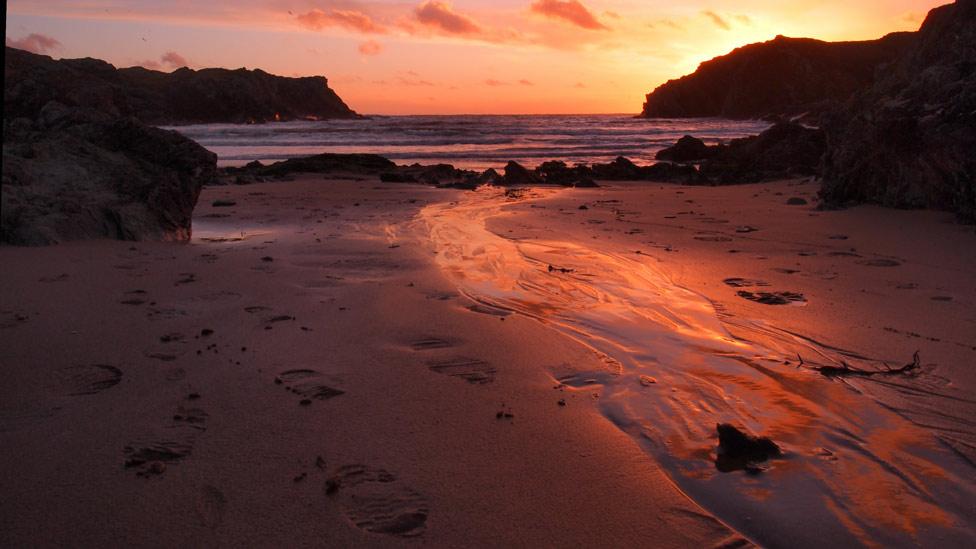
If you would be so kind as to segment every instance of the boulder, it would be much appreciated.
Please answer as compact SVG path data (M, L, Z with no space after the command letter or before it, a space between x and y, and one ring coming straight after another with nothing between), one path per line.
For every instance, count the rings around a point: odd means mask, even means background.
M825 135L821 129L809 128L794 122L782 122L775 125L758 135L734 140L727 145L718 146L713 156L699 166L702 175L713 182L723 184L748 183L818 175L826 145Z
M884 70L881 79L826 118L824 126L829 144L824 163L822 197L828 205L868 202L889 206L910 208L925 207L952 211L965 221L976 222L976 69L976 0L958 0L952 4L933 9L922 24L916 44Z
M509 161L504 168L504 175L501 177L500 184L508 186L517 185L535 185L543 182L541 178L520 164L514 161Z
M706 182L700 172L695 166L682 164L678 164L667 162L659 162L652 165L641 168L641 179L647 181L680 183L687 184L697 184Z
M634 181L642 179L641 169L631 161L624 157L617 157L615 160L607 164L594 164L590 166L591 173L593 178L599 180Z
M708 147L702 140L689 135L686 135L681 138L672 146L657 152L655 158L659 160L665 160L677 162L691 162L698 161L713 157L717 149L713 147Z
M203 185L213 182L216 176L216 155L176 132L149 127L132 118L116 118L95 110L73 107L52 102L47 104L32 119L22 118L4 123L2 190L2 242L21 245L42 245L80 239L109 238L128 240L189 240L191 233L191 215Z
M709 146L700 140L689 136L683 137L673 146L660 151L656 157L671 160L676 163L662 162L641 169L645 172L644 180L727 184L748 183L818 175L826 145L826 139L823 130L804 126L796 122L784 122L780 121L758 135L733 140L729 143ZM699 163L698 169L683 163Z
M376 175L399 172L395 163L381 156L373 154L346 154L325 153L312 156L288 159L265 166L256 167L255 174L269 176L285 176L296 173L343 174Z

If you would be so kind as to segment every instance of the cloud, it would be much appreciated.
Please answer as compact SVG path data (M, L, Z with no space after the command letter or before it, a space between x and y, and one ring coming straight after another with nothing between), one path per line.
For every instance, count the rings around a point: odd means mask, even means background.
M508 84L505 82L494 79L488 79L484 82L487 86L491 87L495 87L504 86Z
M188 67L190 64L185 57L174 51L169 51L160 56L159 60L147 60L137 63L137 65L153 70L162 70L166 68L175 69L183 67Z
M525 79L521 79L520 81L519 79L519 84L525 86L534 86L534 84L532 81Z
M365 34L387 34L387 29L373 20L369 15L358 11L350 10L331 10L327 12L317 9L313 9L309 12L295 16L299 24L311 30L321 30L328 27L339 27Z
M51 37L42 34L32 33L25 37L17 40L6 37L5 42L5 46L24 50L39 54L47 53L61 48L62 44L57 40Z
M363 55L368 56L374 56L380 54L383 50L382 44L378 42L373 40L369 40L360 44L358 47L358 51Z
M577 82L574 86L574 88L579 89L584 89L587 87L584 83L580 82Z
M481 27L469 18L454 11L450 4L436 0L428 0L415 9L415 16L419 22L429 27L434 27L448 34L467 35L481 33Z
M710 19L715 25L724 30L730 30L731 28L728 22L715 12L708 10L702 12L702 14Z
M415 71L410 70L408 71L404 71L396 75L394 79L395 83L402 86L421 87L432 87L436 84L420 77Z
M177 53L173 51L169 51L164 54L161 58L161 62L162 64L177 68L187 66L189 65L188 61L184 57Z
M740 15L735 15L735 19L742 23L746 25L750 25L753 23L752 22L751 18L746 15Z
M579 27L591 30L609 30L607 26L603 25L586 7L577 0L536 0L529 8L534 12L550 18L563 20Z

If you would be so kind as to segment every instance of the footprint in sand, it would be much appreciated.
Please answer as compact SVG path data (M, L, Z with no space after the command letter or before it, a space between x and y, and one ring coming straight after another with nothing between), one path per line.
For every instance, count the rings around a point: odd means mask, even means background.
M364 465L346 465L338 469L325 483L324 490L326 496L336 504L344 515L358 528L372 533L405 537L414 537L423 534L429 512L429 506L426 497L403 483L393 474L382 469L368 467Z
M59 387L64 390L66 395L73 396L92 395L113 387L120 382L123 374L121 370L115 366L100 364L81 365L64 368L59 371L60 378Z
M494 367L487 362L482 360L463 357L457 357L445 360L431 361L427 363L430 370L437 373L460 378L465 380L473 384L485 384L493 382L497 371Z
M197 515L203 525L211 529L215 529L222 524L227 502L224 494L218 488L208 485L204 485L201 490L197 498L196 507Z
M694 237L695 240L706 242L730 242L734 240L730 237L721 235L699 235Z
M500 317L506 317L512 314L510 311L482 304L477 304L466 307L469 310L476 313Z
M739 291L737 295L748 300L767 305L791 305L789 304L799 305L806 304L807 301L803 294L794 292L761 292Z
M887 259L871 259L869 260L865 260L857 261L856 263L867 266L876 267L896 267L902 264L898 261Z
M414 341L409 344L410 348L416 351L423 351L456 347L456 342L436 337L426 337Z
M300 405L310 405L313 400L327 400L345 394L345 391L328 386L321 382L322 374L317 371L309 369L295 369L282 372L275 378L275 384L284 385L287 390L301 397Z
M26 314L18 311L4 310L0 312L0 329L12 328L20 325L28 321L30 317Z
M196 440L206 429L207 413L201 409L179 406L168 425L152 435L138 439L124 447L124 468L135 469L138 477L149 477L164 474L168 465L178 463L190 455Z
M735 277L737 278L727 278L722 281L727 285L733 287L748 287L765 286L769 286L769 283L761 280L749 279L741 278Z

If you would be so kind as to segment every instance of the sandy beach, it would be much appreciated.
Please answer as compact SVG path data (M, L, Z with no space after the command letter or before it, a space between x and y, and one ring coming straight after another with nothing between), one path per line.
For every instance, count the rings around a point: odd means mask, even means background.
M804 541L802 504L779 506L777 484L829 501L819 522L861 501L836 491L842 477L866 490L866 497L899 496L823 534L825 540L960 545L972 539L974 428L972 424L976 327L976 233L945 214L860 207L843 211L815 211L816 185L801 181L716 188L617 182L593 189L464 192L366 179L333 180L311 175L289 182L207 187L195 211L190 244L97 241L42 248L0 248L5 271L0 315L0 443L5 449L0 505L0 544L6 546L109 545L120 539L137 546L214 545L364 546L424 543L439 546L723 546ZM736 403L746 391L764 391L773 381L748 388L730 376L721 406L680 383L681 364L669 364L653 374L633 369L639 346L601 336L604 317L583 315L592 296L616 307L621 297L594 282L606 272L623 273L631 260L652 270L661 286L647 290L676 297L674 310L647 325L648 335L688 346L680 325L692 318L746 355L761 347L778 384L795 388L744 408ZM772 461L766 473L716 472L714 418L724 414L783 444L789 459ZM911 364L918 350L920 375L831 379L809 367L839 357L860 368ZM658 418L635 403L657 400L690 404L686 415L650 429L634 418ZM850 467L805 487L783 481L784 471L813 471L818 462ZM737 292L792 292L788 305L769 305L745 299ZM581 292L546 307L541 279ZM845 432L831 447L808 433L826 424ZM445 231L472 231L462 251L445 246ZM500 261L530 261L515 271L490 268L494 245ZM812 391L830 398L815 409L799 396ZM856 428L833 419L845 405ZM640 390L672 392L661 400ZM665 360L645 357L651 370Z

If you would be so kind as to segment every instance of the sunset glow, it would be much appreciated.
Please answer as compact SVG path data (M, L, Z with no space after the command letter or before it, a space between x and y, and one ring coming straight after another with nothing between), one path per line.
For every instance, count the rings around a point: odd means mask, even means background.
M193 68L245 66L283 75L323 75L352 108L362 113L571 113L638 112L645 94L664 81L693 71L699 63L746 43L769 40L778 34L834 40L872 39L894 30L916 30L927 11L941 2L934 0L872 0L864 2L793 0L693 0L689 2L582 0L427 0L410 2L297 0L196 1L100 0L87 2L11 0L8 4L7 44L58 57L97 57L120 66L140 65L168 71L185 64Z

